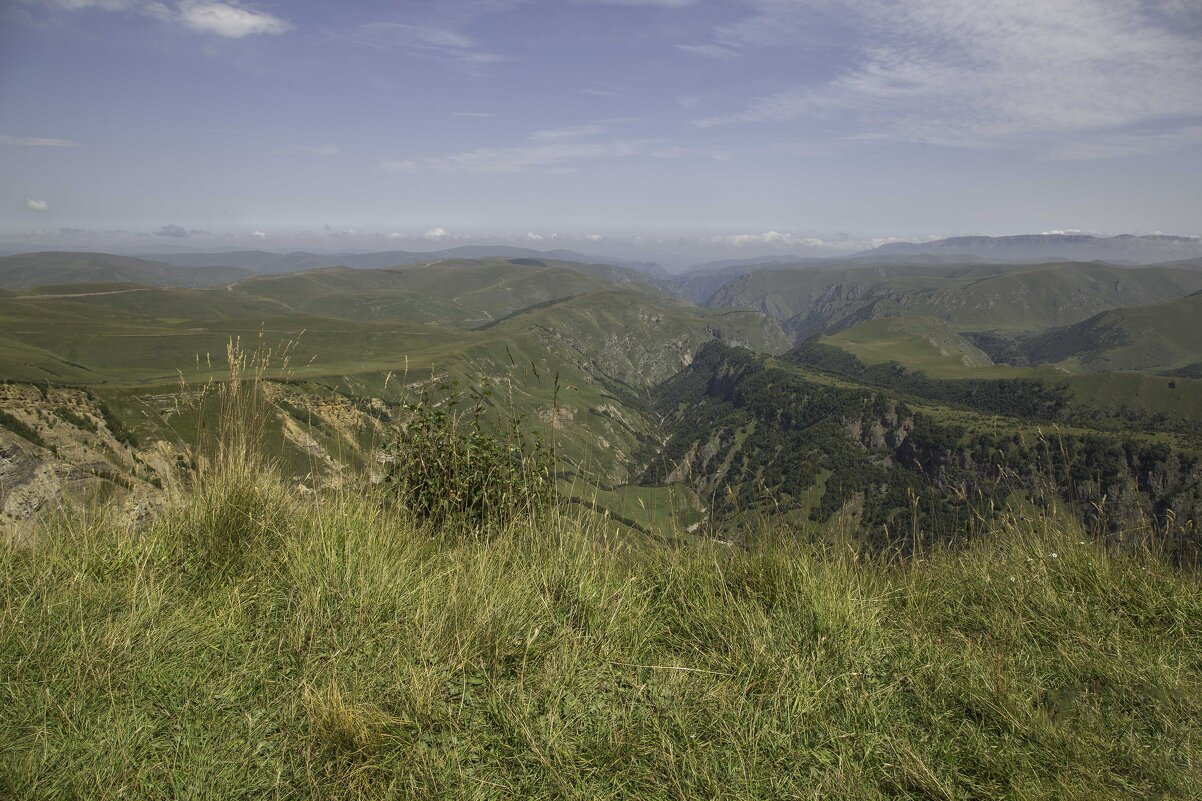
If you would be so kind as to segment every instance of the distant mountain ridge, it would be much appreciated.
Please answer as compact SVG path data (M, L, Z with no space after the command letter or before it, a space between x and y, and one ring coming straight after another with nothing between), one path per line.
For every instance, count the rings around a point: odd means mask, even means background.
M1202 257L1202 240L1195 237L1123 234L1111 237L1100 237L1083 234L1033 234L998 237L980 236L964 236L919 243L909 242L889 243L859 254L854 258L922 254L934 254L977 257L1007 261L1023 261L1035 259L1069 259L1081 261L1105 261L1115 263L1151 264Z
M669 274L659 264L616 258L602 258L562 249L546 251L512 246L471 245L426 252L400 250L372 252L335 252L325 253L305 251L279 252L256 250L209 253L182 253L145 255L145 259L183 267L233 267L256 273L286 273L326 267L344 266L359 269L378 269L456 259L521 258L547 259L585 264L601 264L633 270L656 279L666 279Z

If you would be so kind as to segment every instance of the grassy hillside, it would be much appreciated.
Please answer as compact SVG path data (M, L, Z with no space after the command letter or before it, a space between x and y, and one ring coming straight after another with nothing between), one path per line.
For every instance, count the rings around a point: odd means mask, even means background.
M799 338L837 331L872 318L892 316L928 316L944 321L957 331L993 331L1034 332L1075 323L1110 308L1173 300L1202 289L1202 271L1165 267L1123 268L1097 263L1065 263L1023 266L1009 265L973 265L967 266L903 265L832 269L766 269L747 274L722 287L708 303L715 306L758 309L775 318Z
M193 269L129 257L101 253L43 252L0 257L0 287L8 289L23 289L36 286L99 283L127 283L156 286L201 287L225 285L249 276L249 271L230 267L209 267Z
M352 315L347 319L406 319L437 320L463 327L473 327L488 323L524 308L586 292L608 289L616 285L631 285L657 297L660 293L649 285L638 283L626 272L613 268L529 259L493 260L441 260L428 264L382 270L322 269L280 276L259 276L239 284L232 290L241 295L274 299L294 309L330 316Z
M944 321L931 317L888 317L864 322L820 339L824 343L837 347L851 353L867 364L895 361L914 369L937 371L944 369L990 367L993 363L985 353L956 332Z
M1024 345L1031 361L1060 363L1070 369L1094 372L1120 370L1149 370L1160 371L1184 368L1202 361L1202 292L1184 298L1164 303L1117 309L1096 315L1075 325L1037 337Z
M484 261L384 270L329 269L280 276L256 277L233 286L210 290L138 288L66 295L56 293L25 297L0 297L0 335L8 344L0 356L0 376L10 379L102 382L112 384L163 382L208 354L222 354L231 335L252 341L261 329L271 343L303 336L305 364L293 366L301 377L332 376L340 380L350 375L423 370L461 360L470 348L496 341L503 334L517 336L513 325L477 333L456 333L455 328L492 328L523 309L593 293L599 299L594 308L580 303L572 320L599 334L598 319L618 326L668 320L668 328L678 333L681 325L699 332L731 330L733 336L756 347L784 347L778 328L755 314L695 310L641 283L616 283L563 264ZM594 344L570 327L560 332L586 351ZM629 293L620 298L605 293L620 289ZM641 325L647 335L658 325ZM654 338L646 346L662 344Z
M990 362L987 354L949 325L933 318L884 318L867 321L816 340L822 344L838 348L868 365L895 364L942 379L1038 380L1067 386L1089 415L1104 417L1110 427L1137 428L1177 428L1202 422L1202 381L1190 377L1202 345L1194 345L1195 318L1189 313L1195 297L1166 304L1109 311L1076 325L1028 338L984 337L983 346L994 349L1003 338L1001 357L1018 361L1026 366ZM1132 313L1132 325L1124 327L1128 312ZM1161 317L1155 313L1163 308L1170 311Z
M1202 640L1194 623L1202 614L1202 588L1193 572L1173 570L1149 554L1108 552L1071 524L1029 515L1008 515L963 550L935 550L919 561L881 562L853 549L811 547L804 528L761 529L746 549L701 543L681 549L608 540L606 528L564 517L519 522L483 541L431 529L370 491L304 498L257 466L236 466L206 475L163 516L134 531L96 509L43 524L31 548L0 544L0 795L16 798L158 798L200 792L209 797L368 798L992 798L1071 799L1190 798L1202 794Z

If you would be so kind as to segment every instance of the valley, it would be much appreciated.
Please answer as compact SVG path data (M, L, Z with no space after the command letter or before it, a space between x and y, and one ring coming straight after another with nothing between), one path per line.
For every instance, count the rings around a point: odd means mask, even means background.
M423 260L408 254L347 254L349 265L312 266L314 254L199 254L169 263L90 254L27 254L0 260L11 289L0 300L0 377L9 382L2 438L28 465L6 487L5 516L15 522L37 516L30 510L99 492L126 499L131 514L147 514L166 487L184 485L206 425L204 389L229 378L229 344L255 359L272 417L266 434L271 453L302 492L374 479L380 450L405 426L406 404L424 394L429 403L478 404L493 427L515 421L554 444L563 496L635 536L736 538L750 516L780 515L821 539L835 526L877 531L875 547L893 547L916 526L931 540L953 539L983 520L983 498L1072 507L1108 502L1108 526L1197 520L1202 380L1191 376L1202 348L1194 307L1202 289L1202 269L1186 264L1135 267L1088 262L950 264L949 259L731 264L671 279L619 264L590 264L524 251L504 257L449 252ZM717 286L700 305L692 300L706 281Z

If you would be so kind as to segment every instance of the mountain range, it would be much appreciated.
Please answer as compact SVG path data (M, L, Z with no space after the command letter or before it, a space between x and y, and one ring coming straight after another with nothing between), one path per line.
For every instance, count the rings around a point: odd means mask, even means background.
M998 237L966 236L914 243L903 242L889 243L857 255L858 257L899 256L931 254L961 257L974 257L997 261L1063 260L1091 261L1097 260L1115 263L1147 264L1202 257L1202 240L1196 237L1122 234L1110 237L1101 237L1083 234L1037 234Z
M1190 259L1140 267L1091 261L1011 262L944 254L777 263L720 264L664 280L631 266L559 259L521 248L494 257L457 249L432 254L274 254L262 251L163 257L171 262L104 254L36 253L0 258L0 322L1 446L24 453L0 496L0 513L20 516L73 476L135 474L134 488L149 495L177 469L168 452L191 444L207 424L205 414L187 409L197 389L231 375L220 361L231 341L293 355L290 368L269 370L270 440L288 474L307 486L342 482L377 463L373 448L389 438L416 394L468 389L493 419L516 418L553 440L569 496L637 533L663 525L725 537L750 512L787 514L822 523L853 513L882 531L907 507L906 489L932 509L965 509L955 486L1002 493L989 454L1005 453L1004 470L1018 470L1048 426L1064 426L1064 448L1088 467L1116 515L1195 515L1202 506L1190 489L1202 450L1202 357L1202 264ZM1029 476L1013 490L1025 497L1066 498L1059 478L1052 493Z

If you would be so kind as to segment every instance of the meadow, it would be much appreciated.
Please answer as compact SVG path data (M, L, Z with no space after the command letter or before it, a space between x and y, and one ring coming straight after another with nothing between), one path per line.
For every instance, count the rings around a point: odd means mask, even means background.
M1188 798L1202 794L1202 586L1195 571L1162 559L1154 531L1124 551L1106 547L1066 515L1003 514L972 540L908 556L862 550L854 537L818 539L806 525L764 520L738 545L716 541L634 543L601 519L548 501L502 517L432 518L389 484L302 495L257 454L261 425L254 394L233 394L196 480L174 487L167 512L140 527L120 520L103 504L76 508L42 522L32 542L0 545L0 796L19 798L912 798ZM439 498L465 481L490 481L489 458L482 459L422 488ZM494 487L524 497L525 478Z

